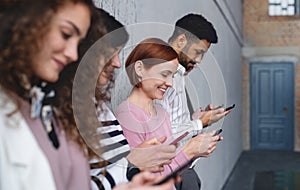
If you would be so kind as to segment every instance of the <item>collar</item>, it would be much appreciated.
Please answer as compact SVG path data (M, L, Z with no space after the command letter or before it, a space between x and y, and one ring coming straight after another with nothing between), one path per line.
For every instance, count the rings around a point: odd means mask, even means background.
M42 82L38 85L36 85L31 88L30 93L31 112L31 118L36 118L40 116L42 107L45 105L51 105L55 96L55 92L49 84L48 86L46 82Z
M181 64L179 64L177 69L177 73L181 75L182 76L183 76L186 70Z

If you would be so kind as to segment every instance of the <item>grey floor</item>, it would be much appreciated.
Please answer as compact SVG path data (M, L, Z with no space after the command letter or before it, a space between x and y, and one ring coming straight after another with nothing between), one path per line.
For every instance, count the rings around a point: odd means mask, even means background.
M278 151L244 151L241 155L232 172L222 190L254 190L254 185L255 173L261 171L287 170L300 171L300 152Z

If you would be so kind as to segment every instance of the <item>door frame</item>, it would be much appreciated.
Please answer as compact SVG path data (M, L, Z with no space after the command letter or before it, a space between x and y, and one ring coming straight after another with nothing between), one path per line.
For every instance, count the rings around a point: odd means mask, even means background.
M297 119L296 114L296 95L297 91L295 86L296 84L296 65L299 61L297 56L290 56L282 55L284 56L279 55L275 55L273 56L264 56L250 57L246 59L248 74L248 79L245 87L244 90L248 91L248 98L247 95L245 101L246 99L248 109L246 109L244 115L243 113L245 119L248 120L248 124L244 124L245 129L244 134L245 139L244 140L244 148L249 149L253 149L251 135L252 131L251 127L252 125L251 104L251 82L251 78L250 67L252 63L258 63L256 62L263 63L285 62L286 62L294 64L293 65L294 71L293 73L294 77L293 79L294 83L294 87L293 102L295 106L294 105L293 115L294 119L292 124L293 126L292 132L296 135L292 135L293 141L292 149L294 150L297 149L297 139L294 137L297 135L296 124Z

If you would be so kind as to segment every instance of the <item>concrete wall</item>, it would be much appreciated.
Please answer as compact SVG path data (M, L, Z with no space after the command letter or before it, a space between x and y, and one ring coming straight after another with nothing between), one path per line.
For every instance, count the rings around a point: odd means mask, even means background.
M214 0L210 1L198 0L153 0L149 1L119 0L112 2L108 1L97 1L99 5L113 14L123 23L127 25L131 38L123 54L124 59L132 46L147 36L155 36L167 40L173 30L173 26L176 20L186 14L191 12L195 13L202 14L213 23L217 31L219 38L219 43L211 46L210 50L205 57L199 69L197 69L190 74L191 86L194 91L193 95L194 99L194 107L204 106L210 103L227 105L235 103L236 107L225 119L219 122L210 128L214 128L223 127L223 132L224 140L218 144L218 147L211 157L207 158L201 158L196 165L196 170L200 177L202 182L202 189L209 190L216 190L221 189L226 180L233 168L242 150L243 143L242 138L242 68L241 61L242 33L242 0ZM117 92L117 94L125 94L129 92L125 90L126 83L122 80L118 80L122 90Z

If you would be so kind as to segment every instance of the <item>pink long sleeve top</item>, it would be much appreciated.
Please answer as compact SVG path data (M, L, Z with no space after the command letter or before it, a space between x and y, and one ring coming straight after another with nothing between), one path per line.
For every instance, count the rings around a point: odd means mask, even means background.
M126 100L119 105L116 112L116 117L120 124L123 130L125 136L131 148L137 146L146 140L150 139L154 137L158 138L158 139L162 137L167 136L168 138L172 136L170 119L168 113L159 105L154 105L157 112L156 116L152 116L147 113L141 108L133 104ZM180 148L175 157L170 164L164 166L164 171L159 173L165 175L170 173L188 161L188 159L184 152Z

